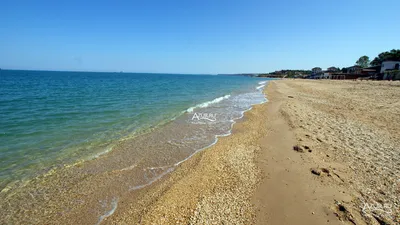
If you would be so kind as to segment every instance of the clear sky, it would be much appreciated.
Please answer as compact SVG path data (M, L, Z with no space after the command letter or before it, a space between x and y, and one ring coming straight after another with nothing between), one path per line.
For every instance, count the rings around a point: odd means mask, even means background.
M371 60L381 52L400 47L400 0L383 1L361 0L277 0L273 1L231 0L165 0L161 1L147 0L104 1L60 0L25 0L1 0L0 5L0 68L19 69L148 72L192 73L212 73L268 72L280 69L310 69L315 66L326 68L330 66L344 67L353 65L361 55L368 55Z

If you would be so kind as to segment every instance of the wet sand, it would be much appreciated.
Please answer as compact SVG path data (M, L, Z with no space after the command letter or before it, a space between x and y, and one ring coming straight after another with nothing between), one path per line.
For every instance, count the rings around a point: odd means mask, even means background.
M230 136L220 137L218 143L196 154L176 167L173 172L150 184L130 191L124 191L129 185L126 178L134 175L137 163L119 157L109 167L116 169L98 172L99 161L94 160L84 167L84 173L78 173L83 168L70 168L68 172L51 179L52 184L38 184L36 191L14 199L27 203L25 209L19 212L26 223L65 224L93 224L97 222L104 224L385 224L399 224L400 168L400 84L396 82L278 80L270 82L265 90L269 102L254 107L245 113L245 117L236 123ZM14 202L1 203L5 216L0 221L17 222L6 212L12 212ZM48 209L36 208L34 199L39 196L48 202ZM86 209L100 199L104 202L101 209ZM119 147L129 155L129 145ZM100 211L105 212L99 221L95 215ZM160 168L159 175L168 172L168 168ZM46 187L53 193L57 191L58 195L46 195L47 191ZM105 158L113 157L114 152L110 152ZM39 219L34 215L46 215Z

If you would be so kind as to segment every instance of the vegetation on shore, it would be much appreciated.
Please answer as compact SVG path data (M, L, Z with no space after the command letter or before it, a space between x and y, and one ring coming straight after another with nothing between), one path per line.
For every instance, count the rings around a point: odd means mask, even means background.
M391 49L393 50L383 52L381 53L377 56L371 61L369 57L365 55L360 57L355 63L355 66L359 66L363 68L367 68L371 66L379 66L385 61L400 61L400 49ZM312 70L300 70L296 69L292 70L286 69L285 70L281 70L267 73L264 73L258 74L258 77L271 77L282 78L284 77L289 78L302 77L307 76L312 74ZM340 68L338 67L331 67L329 68L334 68L335 72L347 73L347 67ZM318 67L314 67L319 69L321 69Z
M377 57L376 56L372 62L371 60L371 65L373 66L377 66L381 65L382 62L385 61L389 60L394 61L400 61L400 49L393 49L390 51L388 51L380 53Z
M278 71L262 74L257 75L260 77L294 77L300 75L308 75L312 74L312 71L310 70L281 70L279 71Z
M364 55L365 56L362 56L356 61L356 65L359 66L363 68L367 68L370 64L370 60L368 56Z

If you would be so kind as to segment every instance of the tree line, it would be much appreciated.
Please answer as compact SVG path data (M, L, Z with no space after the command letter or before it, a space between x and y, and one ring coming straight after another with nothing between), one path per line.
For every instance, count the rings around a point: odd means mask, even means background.
M371 66L379 66L381 65L383 61L389 61L387 60L394 61L400 61L400 49L393 49L390 51L388 51L380 53L377 57L374 58L374 60L370 61L369 57L365 55L360 57L356 62L355 64L363 68L365 68Z

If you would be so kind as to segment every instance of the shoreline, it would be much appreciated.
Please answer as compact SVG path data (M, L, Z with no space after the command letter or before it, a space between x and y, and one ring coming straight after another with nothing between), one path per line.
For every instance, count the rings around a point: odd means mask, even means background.
M268 102L254 105L232 124L230 135L218 137L215 144L198 151L165 171L160 167L149 168L145 173L167 172L139 189L122 190L130 185L123 182L128 178L134 179L136 164L117 170L106 170L102 173L93 174L85 182L86 176L72 169L66 175L76 177L80 182L72 186L74 190L58 195L62 204L62 198L73 197L76 201L73 205L63 204L49 207L51 217L43 221L30 220L31 223L65 223L78 222L82 224L201 224L209 223L246 224L394 224L400 217L399 198L400 187L399 148L400 144L397 138L400 130L399 122L391 119L393 115L400 115L395 100L400 94L398 84L362 82L277 80L268 82L263 92ZM77 209L92 205L101 199L102 207L83 212ZM53 187L64 185L63 176L55 175L57 179ZM88 202L78 201L88 194L92 195ZM100 212L104 212L97 219L87 215ZM69 214L59 213L68 210L76 210ZM392 98L376 99L386 96L396 97ZM34 194L41 193L47 190L38 190ZM103 157L113 157L113 152ZM129 148L120 145L122 151ZM92 161L94 168L99 165ZM383 164L377 160L387 160ZM372 165L376 171L369 170ZM377 112L381 117L376 118Z
M167 176L173 176L173 173L178 169L180 165L185 163L200 154L204 151L209 151L209 149L218 144L221 138L229 137L233 134L235 127L234 129L235 124L239 123L245 118L245 114L250 111L256 106L264 104L268 102L265 94L263 90L265 100L259 103L253 104L246 110L242 111L241 116L233 119L231 121L230 129L227 134L215 135L215 141L209 145L199 149L184 159L174 164L174 167L165 173L162 174L155 179L146 184L142 185L141 184L139 188L135 188L132 190L145 192L149 191L148 189L152 190L152 185L163 185L159 184L170 178ZM110 211L101 216L99 222L96 224L101 224L104 220L110 216L112 216L117 208L113 207ZM270 80L268 81L263 81L263 88L267 82L267 84L271 81ZM191 108L196 108L197 107L192 107L185 111L189 112ZM138 193L133 193L134 196ZM256 90L260 89L258 86ZM197 156L200 157L202 156ZM117 221L120 222L122 221Z
M311 85L319 94L321 86L329 89L331 85L338 89L345 90L355 84L350 82L331 82L327 84L311 81L297 84L296 81L271 81L265 90L268 99L267 103L254 106L253 110L246 112L243 120L235 124L232 135L221 138L217 144L197 154L183 163L172 173L137 193L131 203L122 204L113 216L105 219L103 224L126 223L153 224L193 224L216 223L247 224L395 224L397 208L393 208L390 215L383 213L379 209L365 212L360 201L360 188L354 185L362 179L354 176L341 156L334 152L326 152L324 148L335 149L331 143L325 143L325 139L304 133L300 124L302 120L295 117L300 113L296 107L308 107L307 99L302 99L307 91L304 87ZM320 133L331 132L328 128L330 123L320 124ZM342 127L338 126L335 131L339 131ZM300 145L299 151L293 149ZM328 98L331 93L325 93ZM388 198L392 194L387 192ZM349 100L354 101L351 95ZM360 91L365 89L360 86ZM368 175L365 171L363 176Z
M19 180L30 180L51 170L73 165L78 161L87 161L103 155L120 142L127 139L145 134L173 120L191 110L200 111L202 107L214 104L219 105L228 105L220 102L228 94L234 95L248 92L252 92L259 79L232 77L193 76L189 79L179 75L167 76L162 74L152 77L123 75L118 78L97 76L82 77L78 73L70 78L59 77L57 72L45 72L37 73L27 71L26 73L7 73L4 80L10 89L4 89L5 98L4 113L4 132L0 135L4 143L0 151L4 157L2 162L0 178L0 190L18 186ZM43 82L44 88L28 85L26 90L22 91L13 86L15 77L29 78L29 75L37 75L38 79ZM85 81L93 88L100 88L102 92L92 96L93 92L80 88ZM58 89L49 82L60 85L68 80L68 88ZM27 96L15 102L13 95L15 89L16 95ZM201 144L196 144L193 150L209 145L200 140ZM221 128L216 134L222 134L228 127ZM46 93L59 93L56 99L53 94L46 97ZM21 83L25 84L29 83L29 79L21 79ZM28 102L30 98L36 102L32 105ZM61 78L53 80L46 78L53 77ZM160 87L159 92L155 91L154 87ZM208 83L221 84L216 86ZM187 90L182 87L189 85ZM213 139L210 134L207 139ZM245 108L241 106L238 110Z
M118 155L133 154L130 148L135 147L134 142L130 143L129 142L119 143L116 147L123 152L112 151L95 159L65 167L62 171L58 171L52 170L45 174L29 181L27 186L9 193L1 193L5 200L1 206L4 221L25 222L31 221L29 217L33 217L37 223L51 223L55 221L62 223L74 221L81 223L93 223L94 221L101 222L103 219L111 217L116 210L120 207L120 203L128 196L132 195L136 196L136 192L146 188L154 184L174 170L181 164L203 150L213 146L217 143L218 139L230 135L234 124L239 120L244 117L244 113L252 109L253 105L248 109L241 112L237 117L230 120L230 128L229 132L223 135L216 135L215 140L210 144L198 150L179 161L169 164L165 161L161 161L149 167L144 167L142 161L127 163L119 165L111 162L119 162ZM136 183L138 172L146 177L149 182L134 184L128 180L133 179ZM45 210L46 214L39 215L36 210L31 210L33 205L40 210ZM15 212L21 209L26 215L16 215ZM51 202L44 201L47 196L51 196ZM158 133L163 132L158 129ZM112 160L114 156L117 160ZM144 168L142 172L140 168ZM90 205L95 206L91 208Z
M255 188L259 180L258 171L254 163L255 153L259 147L250 144L260 135L255 129L249 134L249 126L253 126L256 120L250 115L259 108L265 108L266 102L256 105L244 112L242 117L234 124L231 135L222 136L216 144L198 152L178 166L174 171L153 184L139 191L134 202L139 203L133 209L131 204L121 205L113 216L104 220L104 224L113 223L136 223L147 224L160 223L164 224L181 223L202 224L206 222L251 223L254 219L254 211L250 201L251 190ZM246 138L239 140L235 137L242 133ZM245 188L236 185L241 182ZM227 210L230 215L226 217ZM229 202L229 206L224 204ZM253 123L248 124L249 120ZM246 143L237 143L242 141Z

